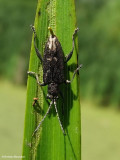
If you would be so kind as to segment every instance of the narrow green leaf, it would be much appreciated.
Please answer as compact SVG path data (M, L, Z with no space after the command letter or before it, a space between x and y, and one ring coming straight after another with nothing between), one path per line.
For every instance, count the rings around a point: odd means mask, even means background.
M24 134L23 151L23 156L26 156L22 159L31 160L81 160L81 139L80 116L80 112L79 89L78 76L75 77L72 83L67 85L63 84L60 89L63 94L64 98L64 105L63 103L64 111L63 113L62 109L62 102L61 96L57 102L57 107L59 112L60 118L64 127L66 133L65 137L62 132L53 105L49 114L42 124L39 130L32 139L32 134L39 123L43 116L46 112L49 105L46 100L47 91L47 87L41 87L37 85L35 78L29 76L27 86L27 100L26 105L25 126ZM72 35L76 27L76 21L74 0L38 0L38 3L36 12L35 23L35 27L37 35L37 46L43 55L45 44L49 35L48 26L52 28L55 34L58 38L64 51L64 55L66 55L71 51L72 47ZM29 71L32 71L38 73L40 82L44 81L42 78L43 72L41 63L37 56L35 52L34 45L32 39L31 53L30 58ZM75 49L72 57L66 66L66 79L70 80L73 76L73 72L77 67L77 38L76 36L75 45ZM39 104L36 109L32 107L34 97L38 97Z

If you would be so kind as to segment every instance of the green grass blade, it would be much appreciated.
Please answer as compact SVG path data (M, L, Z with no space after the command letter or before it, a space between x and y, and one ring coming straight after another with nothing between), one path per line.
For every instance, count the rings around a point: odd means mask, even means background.
M62 110L61 98L58 100L57 105L59 112L60 118L67 134L65 137L62 132L53 106L49 115L44 121L41 127L37 133L31 141L32 134L41 119L46 112L48 107L48 102L47 104L45 95L47 95L47 87L42 87L37 86L36 80L32 77L29 76L27 86L27 100L26 107L25 126L24 137L23 150L23 154L26 160L81 160L81 144L80 140L81 135L80 120L80 111L79 92L79 88L78 77L77 75L71 85L62 85L60 88L63 94L64 98L64 116ZM48 26L52 28L59 40L63 49L65 55L71 51L72 47L72 35L76 26L76 21L74 0L38 0L35 22L35 26L38 39L37 45L42 54L43 54L45 44L49 35ZM42 78L43 73L42 68L40 61L36 55L33 43L32 41L30 60L29 71L33 71L40 74L39 80L42 82ZM75 42L75 49L73 55L71 59L68 63L66 67L66 79L71 80L73 73L77 66L77 37ZM34 96L39 98L39 109L34 109L32 105ZM44 113L42 115L41 109Z

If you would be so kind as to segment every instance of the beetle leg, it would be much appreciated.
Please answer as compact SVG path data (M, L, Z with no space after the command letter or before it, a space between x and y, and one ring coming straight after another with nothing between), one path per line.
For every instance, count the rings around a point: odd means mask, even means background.
M65 57L65 63L69 61L72 56L74 49L75 45L74 40L75 40L75 36L79 29L77 27L74 32L72 37L73 45L71 52L66 56Z
M78 72L76 71L80 71L79 70L82 66L82 64L80 64L78 68L75 70L71 81L69 80L64 81L67 83L71 83L72 82L74 78L76 73Z
M37 82L40 86L44 86L47 85L43 82L44 83L40 83L39 78L37 73L30 71L26 72L30 75L34 76L36 78Z
M32 106L34 107L37 103L38 97L37 99L36 97L32 99L34 100Z
M34 34L34 45L36 53L38 57L41 61L42 62L43 62L43 58L42 58L41 54L36 45L36 36L37 38L35 28L33 25L30 25L31 28Z

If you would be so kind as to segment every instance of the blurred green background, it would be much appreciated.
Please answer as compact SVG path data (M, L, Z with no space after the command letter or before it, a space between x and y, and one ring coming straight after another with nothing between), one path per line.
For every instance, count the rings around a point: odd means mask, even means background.
M78 27L81 29L78 34L79 44L79 63L83 63L83 67L80 72L81 107L82 117L82 160L119 160L120 156L120 124L119 126L120 118L120 82L120 67L119 62L120 56L119 52L120 34L120 0L76 0L76 10ZM27 72L28 68L32 33L29 26L34 23L35 12L37 3L37 0L0 0L0 131L0 159L5 155L13 156L14 155L20 156L22 151L23 132L24 124L25 108Z

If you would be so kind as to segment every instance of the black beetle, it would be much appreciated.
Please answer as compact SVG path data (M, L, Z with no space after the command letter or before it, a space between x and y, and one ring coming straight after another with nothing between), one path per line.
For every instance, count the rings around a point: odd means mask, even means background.
M56 100L58 99L58 95L60 94L59 85L63 83L71 83L73 80L77 72L82 66L83 65L79 65L79 67L75 70L71 81L65 79L64 73L64 69L65 63L67 63L70 59L72 56L74 48L74 37L78 30L78 28L76 29L75 30L72 37L73 42L73 46L71 52L65 57L60 43L58 39L51 28L49 26L48 28L50 31L50 36L45 46L45 48L43 58L42 57L36 45L36 34L35 27L31 25L31 27L34 33L34 45L36 53L38 57L41 61L43 65L43 83L40 83L39 81L38 74L37 74L34 72L30 71L26 72L30 75L33 75L36 79L38 84L41 86L49 85L48 86L48 91L47 98L51 100L49 107L46 113L33 133L32 137L35 134L39 128L49 112L52 105L53 104L54 104L56 113L60 124L60 126L63 132L64 135L65 133L62 124L60 120L56 104ZM34 98L33 106L37 102L38 98Z

